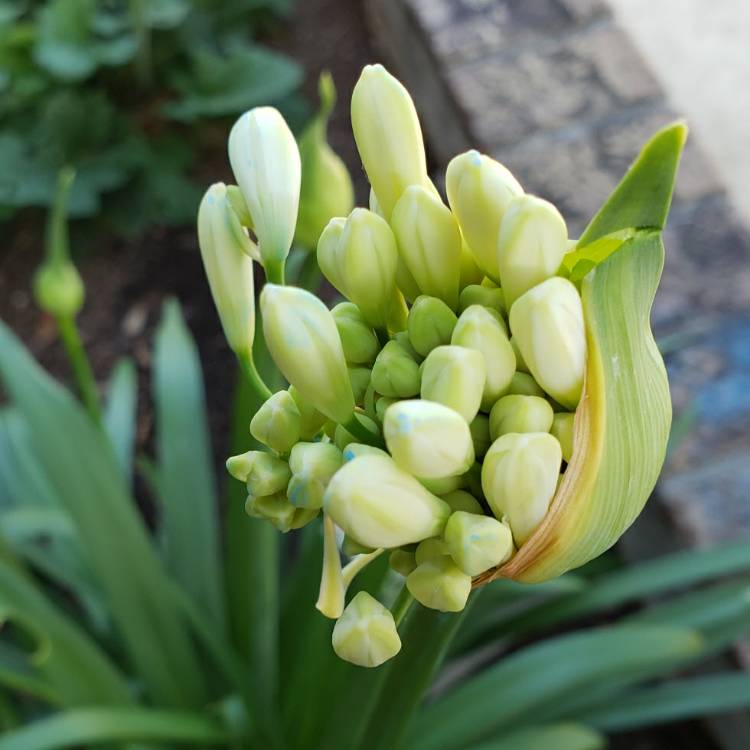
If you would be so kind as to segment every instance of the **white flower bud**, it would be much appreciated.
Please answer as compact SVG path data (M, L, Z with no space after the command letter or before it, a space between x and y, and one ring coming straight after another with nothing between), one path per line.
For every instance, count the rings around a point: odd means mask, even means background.
M490 413L490 434L493 440L507 433L549 432L553 419L553 409L546 399L531 395L508 395L499 399L493 407Z
M278 453L282 454L287 453L300 438L301 415L295 401L288 391L279 391L268 398L257 411L250 422L250 432L254 438Z
M267 452L259 451L250 451L240 455L231 457L226 462L228 472L237 479L246 483L248 491L253 496L269 495L285 491L291 475L290 468L286 461Z
M295 507L318 509L322 507L324 493L332 477L343 463L343 457L341 452L334 444L318 442L319 443L298 443L292 448L289 460L289 465L292 475L288 484L287 493L288 498Z
M430 352L422 365L421 398L442 404L456 410L469 424L475 418L479 409L485 385L485 360L481 353L474 349L458 346L438 346Z

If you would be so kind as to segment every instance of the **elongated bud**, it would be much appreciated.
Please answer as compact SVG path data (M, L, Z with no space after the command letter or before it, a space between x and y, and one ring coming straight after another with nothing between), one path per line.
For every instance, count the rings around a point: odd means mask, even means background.
M486 376L481 405L482 410L488 410L508 388L515 371L515 356L502 324L490 311L480 305L472 305L461 314L453 333L451 343L478 351L484 356Z
M569 409L576 409L582 390L587 350L581 298L575 286L566 279L556 277L547 280L527 292L516 301L510 311L510 324L513 335L527 365L538 384L558 402Z
M342 573L341 561L336 541L336 531L334 523L328 514L324 514L323 525L324 542L323 553L323 562L319 594L315 607L326 617L333 619L339 618L343 614L346 588Z
M319 299L307 291L294 287L265 284L260 299L265 338L272 357L284 376L313 407L335 422L345 422L351 417L354 407L354 400L341 342L332 314Z
M441 300L435 297L421 296L415 300L408 317L408 336L413 347L421 356L426 357L435 347L450 343L450 338L457 321L455 313Z
M449 204L460 225L462 233L479 267L492 279L499 280L499 271L497 257L497 241L502 219L510 202L514 197L523 193L521 186L505 167L487 156L473 150L457 156L449 163L446 173L446 187Z
M517 433L548 432L553 423L553 411L550 403L541 397L530 395L507 395L498 400L490 412L490 434L493 440L507 433Z
M459 413L441 404L420 400L408 400L395 403L386 410L383 426L383 432L388 449L397 464L418 478L440 478L463 474L474 462L474 451L468 424Z
M292 473L287 490L287 495L291 503L296 507L312 509L318 509L322 507L324 494L330 480L343 463L343 457L341 452L334 444L320 443L298 443L292 448L289 460L289 467Z
M448 506L425 489L415 478L398 467L392 459L386 456L364 455L347 462L334 476L329 485L324 498L324 507L336 523L347 534L362 544L374 548L391 548L413 543L441 534L449 513Z
M463 512L484 515L484 511L481 505L471 493L463 490L456 490L446 494L441 497L450 507L453 513L460 511Z
M475 576L510 559L514 550L513 538L509 527L492 517L459 511L452 514L446 526L444 534L448 551L457 565L466 575Z
M500 287L489 288L479 284L472 284L462 289L459 300L459 308L462 313L469 307L473 305L480 305L501 314L505 312L503 291Z
M423 606L443 612L457 612L464 609L471 590L471 577L463 572L448 555L429 560L419 565L406 579L407 588L414 598Z
M395 238L387 222L378 215L363 208L355 208L348 217L339 241L338 258L343 263L342 276L346 296L359 307L365 320L373 327L382 328L387 326L396 287L396 275L398 256Z
M370 668L379 666L396 655L401 650L401 643L392 613L365 591L360 591L352 599L334 626L332 637L333 649L340 658L358 666Z
M267 452L261 451L250 451L243 454L231 457L227 460L226 465L228 472L235 478L246 483L249 494L256 496L269 495L285 491L291 476L290 468L286 461Z
M560 443L549 433L508 433L495 441L486 456L482 469L482 486L487 500L493 512L498 519L506 518L512 531L515 542L519 546L529 538L545 516L556 489L562 458Z
M351 302L341 302L330 311L333 317L340 336L346 361L351 364L365 364L373 362L380 348L379 342L373 330L366 322L359 308Z
M252 218L264 267L282 265L290 249L296 226L301 182L301 165L299 149L293 135L281 114L273 107L257 107L243 114L234 125L229 136L229 155L231 166Z
M390 568L404 577L408 576L416 567L415 553L407 549L398 548L392 551L389 557L389 564Z
M319 110L300 136L299 147L301 162L301 183L299 213L295 233L295 241L304 247L314 249L325 226L332 217L346 215L353 209L354 195L351 178L344 163L327 142L327 125L336 100L336 93L332 77L329 73L325 72L320 75L318 88L320 100Z
M383 348L376 358L372 371L371 380L377 392L384 396L395 398L405 398L417 395L420 389L420 381L419 366L413 357L397 341L389 341Z
M321 413L306 399L302 395L294 386L289 386L288 391L294 400L300 413L300 438L304 440L310 440L318 434L326 421L326 417Z
M295 401L288 391L279 391L271 396L261 406L252 418L250 425L250 432L254 438L278 453L282 454L287 453L300 438L301 415Z
M348 371L354 399L356 404L363 405L364 398L371 381L371 370L366 367L349 367Z
M408 92L401 83L378 64L365 66L353 91L351 101L351 115L352 127L359 154L385 220L389 220L396 202L409 185L423 185L427 181L426 159L422 135L415 107Z
M477 414L475 418L469 424L470 429L477 459L483 458L490 446L492 441L490 433L490 419L487 415L481 414Z
M36 302L42 310L56 317L73 317L79 312L83 305L85 294L84 284L74 264L68 260L60 261L53 260L44 262L35 273L33 281L33 289Z
M507 391L508 395L517 395L536 396L544 398L546 394L530 374L517 371L513 376L509 387Z
M419 185L412 185L405 190L393 210L391 224L398 243L398 252L422 293L442 299L452 309L456 309L458 304L460 269L461 236L458 224L448 208L427 189Z
M228 345L238 356L250 356L255 330L255 311L253 265L250 256L250 242L228 200L226 186L222 183L216 183L210 187L202 199L198 214L198 236L202 260L213 298Z
M575 413L555 413L551 427L550 432L560 443L562 451L563 461L570 462L573 451L574 419Z
M420 542L415 551L415 561L418 566L425 562L449 555L449 551L445 542L442 538L435 537Z
M336 217L330 220L323 230L318 240L316 255L320 270L329 282L344 296L349 296L345 284L343 254L341 240L346 223L346 218Z
M475 418L479 409L485 385L485 360L480 352L461 346L448 345L435 348L429 354L423 364L421 386L421 398L448 406L460 414L468 424Z
M507 310L525 292L556 273L567 250L567 228L564 220L554 205L542 199L529 195L522 195L514 198L508 206L502 221L497 246L500 276Z

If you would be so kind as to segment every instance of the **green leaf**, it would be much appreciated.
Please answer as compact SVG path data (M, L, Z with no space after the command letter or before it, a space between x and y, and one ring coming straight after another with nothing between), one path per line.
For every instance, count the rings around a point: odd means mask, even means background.
M472 747L472 750L602 750L607 744L605 737L582 724L558 724L539 728L527 729Z
M610 196L588 225L578 241L577 248L581 248L605 236L628 229L641 230L645 229L660 230L664 228L669 210L679 161L687 136L687 126L678 122L659 131L646 143L638 157Z
M750 708L750 675L743 673L727 673L717 675L680 680L638 690L620 697L614 702L610 702L584 714L580 720L607 731L625 731L640 727L693 718L702 718L715 714Z
M136 708L82 708L44 718L24 727L5 734L0 740L0 750L54 750L58 748L78 747L83 744L96 744L121 741L134 742L157 742L200 745L225 743L229 740L227 731L214 720L196 714Z
M425 709L416 719L409 734L409 747L413 750L457 750L497 732L546 720L545 711L554 711L560 701L570 696L594 695L611 681L622 681L629 675L640 679L648 673L659 674L700 654L702 643L697 633L686 629L661 626L619 626L592 630L563 636L530 646L502 660Z
M157 332L154 359L154 397L156 417L157 472L160 495L160 527L167 567L174 577L202 608L206 609L215 626L222 630L225 626L225 612L219 553L219 531L217 521L217 500L201 367L196 346L184 322L177 302L173 300L165 304L161 323Z
M192 64L187 70L174 74L173 85L180 98L164 107L165 114L177 120L189 122L201 117L212 117L236 114L255 106L277 102L292 93L300 86L303 79L303 71L298 64L274 51L255 45L236 44L224 54L217 53L203 46L192 53Z
M137 378L134 363L129 359L122 359L115 365L107 391L107 398L103 418L104 426L126 481L130 482L133 470L133 457L137 410Z
M6 326L0 322L0 376L10 398L29 425L37 461L44 467L76 527L82 547L105 592L115 624L122 635L126 652L152 697L166 705L197 705L205 698L206 684L182 614L175 610L168 594L171 585L151 544L108 442L73 397L42 371Z

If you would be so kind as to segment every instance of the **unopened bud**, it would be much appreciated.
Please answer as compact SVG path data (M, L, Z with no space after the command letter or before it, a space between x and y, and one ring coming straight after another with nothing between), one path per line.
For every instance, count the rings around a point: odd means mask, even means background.
M391 398L383 396L378 398L375 404L375 409L378 420L382 423L385 417L385 413L390 405L396 402L398 399Z
M413 347L421 356L425 357L436 347L450 343L451 335L458 319L454 312L440 299L423 295L416 299L409 313L408 320L408 336Z
M449 553L446 543L442 538L435 537L420 542L415 551L415 561L418 566L423 563L440 557L447 556Z
M390 568L404 577L408 576L416 567L415 552L399 548L392 551L389 558L389 564Z
M442 299L452 309L457 309L460 271L461 235L457 222L447 207L427 189L418 185L412 185L406 189L394 208L391 220L391 224L398 243L398 251L422 293Z
M405 398L417 395L420 389L420 377L418 364L405 348L395 341L389 341L383 348L378 355L373 366L371 378L376 391L384 396L395 398Z
M530 374L516 371L513 376L509 387L507 391L508 395L522 395L544 397L546 395L542 389Z
M448 506L425 489L415 478L398 467L392 459L386 456L364 455L347 462L333 477L325 494L324 506L337 525L347 534L362 544L374 548L391 548L413 543L441 534L449 513Z
M547 400L538 396L518 395L508 395L499 399L493 407L490 413L490 433L493 440L507 433L549 432L553 419L553 409Z
M40 308L51 315L58 317L73 317L78 313L83 305L85 293L83 282L75 266L69 261L45 261L34 275L33 288L35 299Z
M463 490L456 490L446 494L441 497L450 507L453 513L460 511L475 514L484 515L484 511L481 505L471 493Z
M287 532L302 525L301 520L309 521L312 517L297 515L300 513L289 501L283 491L271 495L257 496L249 495L245 505L245 509L248 515L269 521L273 526L283 533Z
M404 400L391 405L386 412L383 427L383 432L387 447L397 464L418 478L440 478L463 474L474 462L474 449L468 424L458 412L441 404L423 400Z
M346 222L346 218L334 217L327 223L319 237L317 245L316 256L320 270L328 280L342 295L347 296L347 291L345 283L343 256L341 240Z
M465 480L463 475L437 478L419 478L420 483L433 494L441 496L454 491L465 486Z
M407 331L401 331L393 334L392 340L399 344L402 348L406 350L413 359L419 363L424 358L416 351L411 342Z
M510 559L514 550L513 538L509 527L492 517L461 511L453 513L449 519L444 533L447 549L453 560L465 574L473 577Z
M480 305L501 314L505 313L503 291L499 287L491 288L486 287L480 284L472 284L462 289L459 300L459 310L462 312L472 305Z
M246 483L249 494L256 496L269 495L285 491L291 475L289 465L282 459L265 451L250 451L243 454L231 457L226 462L227 469L231 476Z
M354 398L356 404L362 404L364 401L365 394L370 384L371 378L371 370L365 367L349 367L348 370Z
M288 391L279 391L267 399L261 406L252 418L250 425L250 432L254 438L278 453L283 454L287 453L300 438L300 428L301 418L299 410L293 398Z
M526 363L538 384L558 402L568 409L575 409L581 396L586 360L587 347L581 299L576 287L568 280L558 277L547 280L522 295L514 304L510 312L510 324L513 335Z
M326 417L311 405L294 386L289 386L288 391L293 398L297 406L301 416L300 425L300 438L304 440L310 440L318 434L326 421Z
M232 351L241 356L250 356L255 330L255 310L253 264L250 255L250 240L241 225L228 199L226 186L221 182L211 186L202 199L198 214L198 237L202 260L213 298L227 342Z
M567 228L564 220L557 209L549 202L531 195L522 195L514 198L509 204L502 220L497 247L500 273L506 308L510 309L515 300L528 290L555 275L567 250Z
M555 413L551 427L550 432L560 443L562 451L563 460L569 463L572 456L573 450L574 423L575 413Z
M311 405L330 419L338 423L345 422L351 417L354 407L354 400L341 342L335 322L330 312L320 300L309 292L295 287L265 284L260 299L265 339L274 361L285 377Z
M459 288L463 289L468 286L481 283L484 274L477 264L464 239L462 243L460 259L460 279Z
M491 444L492 440L490 433L490 420L488 416L484 414L477 414L475 418L469 424L471 434L477 459L481 459L485 455Z
M234 125L229 135L229 155L231 166L252 218L264 266L283 264L291 246L297 220L301 179L301 162L298 146L285 120L277 110L271 107L257 107L243 114Z
M502 324L490 311L480 305L472 305L461 314L452 336L451 344L474 349L484 356L486 376L481 405L482 410L488 410L507 389L515 371L515 356Z
M317 442L319 443L298 443L292 448L289 460L289 467L292 473L287 490L288 499L296 507L311 509L318 509L322 507L324 494L330 480L343 463L343 457L341 452L334 444Z
M354 596L334 626L332 637L332 643L335 653L342 659L358 666L370 668L379 666L396 655L401 650L401 643L392 613L364 590Z
M438 346L430 352L423 364L421 384L421 398L442 404L458 412L468 424L475 418L479 409L485 385L485 359L479 351L461 346Z
M525 362L516 342L514 337L510 336L510 342L512 347L516 358L516 367L517 371L520 371L525 373L529 373L528 367Z
M482 486L487 500L493 512L498 519L506 518L512 531L515 542L519 546L528 539L544 518L555 493L562 459L560 443L549 433L509 433L497 439L487 453L482 469Z
M398 199L409 185L423 185L427 179L426 160L423 139L414 103L405 87L381 65L366 65L351 95L351 115L352 127L359 154L383 215L388 221Z
M406 579L406 584L409 591L418 602L426 607L444 612L457 612L464 609L471 590L471 577L463 572L448 555L429 560L418 566Z
M449 204L460 225L462 233L477 263L487 276L498 281L497 242L502 218L510 202L514 197L523 193L521 186L507 168L487 156L473 150L454 157L448 165L446 173L446 187Z
M351 364L365 364L373 362L380 348L378 340L371 326L367 324L358 307L350 302L342 302L335 306L331 311L340 336L346 361Z

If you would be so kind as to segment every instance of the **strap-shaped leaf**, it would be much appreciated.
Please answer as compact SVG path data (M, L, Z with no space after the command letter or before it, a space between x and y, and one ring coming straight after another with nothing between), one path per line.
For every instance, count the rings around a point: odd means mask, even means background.
M522 730L480 745L474 746L473 750L539 750L546 748L557 750L599 750L606 747L606 738L597 732L581 724L572 724L559 724Z
M137 396L137 382L135 366L132 360L122 359L116 365L112 373L107 392L107 399L103 416L103 422L124 475L129 483L131 478L136 424Z

